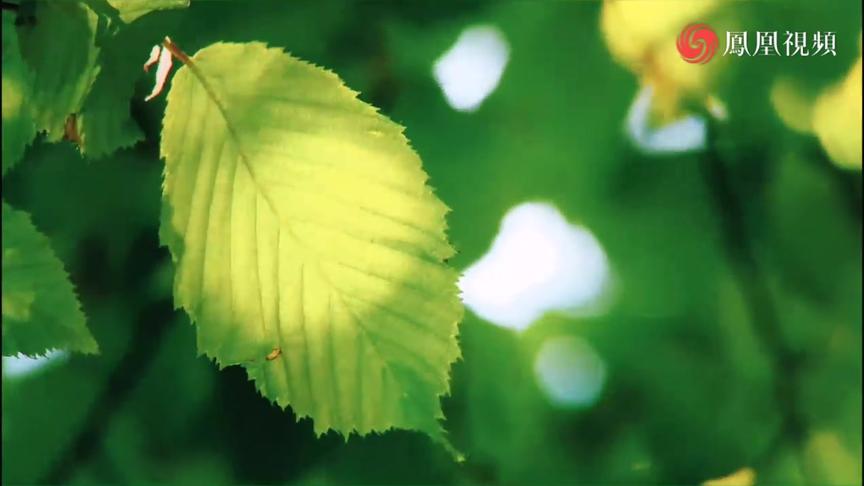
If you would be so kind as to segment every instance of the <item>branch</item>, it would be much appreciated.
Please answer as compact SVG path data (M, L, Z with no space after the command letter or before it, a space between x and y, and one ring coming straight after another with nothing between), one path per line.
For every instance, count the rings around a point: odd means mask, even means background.
M111 374L101 392L90 408L78 434L68 445L52 468L40 479L39 483L57 484L68 483L79 465L88 461L100 448L111 419L134 390L143 377L156 356L161 340L173 319L174 310L170 298L149 306L140 314L127 351Z
M799 387L802 356L794 351L786 344L776 304L770 289L765 280L753 247L740 197L735 191L730 174L717 148L717 122L707 115L709 122L708 145L705 156L701 158L701 167L707 189L711 195L715 210L719 218L725 251L734 273L734 277L749 310L751 326L760 344L769 357L773 370L775 399L782 414L780 429L778 435L769 446L768 456L773 455L787 439L791 441L797 449L801 450L808 426L806 420L799 409L797 391ZM771 458L763 456L757 462L766 462Z

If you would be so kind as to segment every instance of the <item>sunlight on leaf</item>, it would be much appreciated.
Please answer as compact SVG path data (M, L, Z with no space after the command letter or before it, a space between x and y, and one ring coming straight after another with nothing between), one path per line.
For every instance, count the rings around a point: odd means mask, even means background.
M703 486L753 486L755 483L756 475L753 469L749 468L743 468L727 476L720 478L708 480L703 483Z
M816 479L824 484L853 484L860 483L862 470L861 463L861 449L860 443L854 445L855 449L845 446L838 434L824 430L819 430L812 434L806 443L804 460L816 475Z
M30 96L30 84L32 80L32 75L22 58L18 42L18 36L12 20L12 15L4 10L2 16L3 26L2 77L2 170L3 174L21 158L25 149L32 141L36 133L35 127L27 101Z
M449 367L459 354L456 336L462 309L457 296L456 273L441 262L454 253L445 236L445 207L427 185L420 158L410 147L400 127L363 102L332 73L260 43L236 44L217 43L198 52L173 78L164 119L161 152L166 162L161 234L176 263L175 299L197 323L199 351L225 366L242 364L264 396L313 420L317 434L333 429L345 435L399 428L420 430L445 444L439 396L449 392Z

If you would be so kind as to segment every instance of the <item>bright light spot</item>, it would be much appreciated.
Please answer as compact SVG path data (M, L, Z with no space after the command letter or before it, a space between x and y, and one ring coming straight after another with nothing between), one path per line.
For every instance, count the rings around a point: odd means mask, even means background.
M626 124L627 133L637 148L648 154L681 153L700 150L705 147L707 135L707 124L704 118L692 115L660 127L652 127L649 120L650 110L653 97L653 87L645 86L640 90L629 111Z
M602 359L586 341L572 336L549 338L543 343L535 359L534 368L536 379L540 388L554 405L567 408L582 407L593 404L601 393L606 377L606 368Z
M559 211L548 203L522 203L510 209L503 219L499 232L487 253L465 271L459 283L464 303L480 317L497 325L520 330L526 328L548 311L582 312L594 305L605 289L609 278L609 268L606 255L599 243L586 228L569 224Z
M497 87L509 58L509 47L503 35L497 28L490 26L474 26L463 31L454 45L435 62L433 71L435 79L441 87L450 106L459 111L474 111Z
M709 113L716 119L720 121L727 121L729 116L727 107L725 103L717 97L710 95L706 101L706 107Z
M2 358L2 373L7 377L11 378L29 375L51 364L55 364L63 361L69 356L65 351L51 350L44 356L33 358L22 355Z

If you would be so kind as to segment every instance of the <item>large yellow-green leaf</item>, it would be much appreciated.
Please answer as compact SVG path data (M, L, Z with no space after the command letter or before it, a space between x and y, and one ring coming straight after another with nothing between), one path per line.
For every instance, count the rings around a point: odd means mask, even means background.
M91 9L82 3L69 1L36 2L35 21L19 26L21 51L25 60L34 74L29 103L38 130L47 132L47 140L53 142L63 139L68 116L79 112L99 70L97 62L99 50L95 43L98 17Z
M332 429L347 435L396 428L421 430L444 444L439 397L449 391L449 367L459 354L456 333L462 310L456 287L457 273L442 262L454 253L445 236L445 207L427 185L420 159L410 147L400 127L363 102L332 73L260 43L218 44L200 50L174 77L164 120L161 151L166 161L162 234L176 262L175 299L198 324L198 348L223 366L242 364L264 395L284 407L290 405L299 416L311 416L318 434Z
M55 348L91 353L98 352L98 346L88 331L77 297L60 261L51 249L47 238L34 227L26 213L15 210L3 202L2 207L2 351L4 356L20 353L32 356L38 355Z
M30 96L30 84L32 76L28 68L21 57L16 30L13 21L13 14L4 10L2 14L2 119L2 170L3 174L21 158L27 145L31 143L36 134L35 125L31 115L27 101Z

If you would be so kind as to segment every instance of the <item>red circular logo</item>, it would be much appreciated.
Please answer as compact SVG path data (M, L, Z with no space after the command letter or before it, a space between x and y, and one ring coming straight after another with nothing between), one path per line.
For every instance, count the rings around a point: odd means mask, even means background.
M706 24L699 23L697 24L690 24L683 29L677 40L677 48L681 56L686 62L704 64L712 59L718 47L718 38L715 32Z

